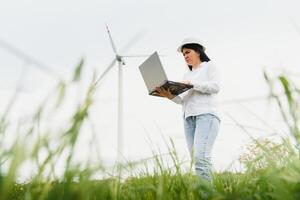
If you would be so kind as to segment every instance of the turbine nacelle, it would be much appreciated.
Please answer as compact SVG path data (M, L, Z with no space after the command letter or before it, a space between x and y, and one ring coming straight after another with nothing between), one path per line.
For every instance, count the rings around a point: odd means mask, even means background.
M125 61L123 60L122 56L116 55L116 59L117 61L122 63L122 65L125 65Z

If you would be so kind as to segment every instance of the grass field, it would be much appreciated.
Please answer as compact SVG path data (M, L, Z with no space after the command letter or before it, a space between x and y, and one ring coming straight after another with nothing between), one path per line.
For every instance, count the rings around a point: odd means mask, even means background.
M283 139L281 143L277 143L267 140L254 141L249 147L249 151L241 156L240 161L245 167L244 172L225 172L213 174L213 184L206 183L195 176L191 166L189 170L183 169L182 164L171 141L168 156L172 164L165 164L163 155L154 155L151 161L155 169L149 170L147 162L138 164L128 163L116 166L114 175L107 175L100 180L94 178L96 174L102 174L107 171L100 164L92 167L89 162L79 163L74 163L74 150L83 125L88 117L89 110L93 102L93 96L95 89L92 83L87 89L85 98L75 109L66 128L51 138L51 130L35 135L40 124L47 119L45 115L47 109L51 108L54 112L60 109L68 84L60 83L53 98L47 97L45 101L37 107L37 111L26 124L21 124L16 134L18 136L13 143L6 144L6 138L11 134L10 124L8 120L9 108L1 115L0 122L0 199L24 199L28 200L47 199L51 200L68 199L72 200L95 199L206 199L259 199L263 200L272 199L280 199L284 200L295 199L300 199L300 177L299 138L298 120L300 112L298 103L300 91L286 76L271 78L265 74L266 82L270 85L271 98L276 101L291 137ZM18 181L19 170L26 162L36 169L36 173L25 183ZM55 175L55 165L59 160L63 160L65 166L62 176ZM78 84L83 61L77 67L71 84ZM284 94L283 96L276 94L274 84L279 84Z

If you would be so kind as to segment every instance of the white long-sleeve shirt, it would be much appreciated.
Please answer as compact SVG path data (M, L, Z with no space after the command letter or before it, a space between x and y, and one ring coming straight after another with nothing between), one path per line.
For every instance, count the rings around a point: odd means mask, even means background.
M174 102L178 104L182 104L182 108L183 116L186 118L190 116L194 116L208 113L212 114L218 117L217 100L217 94L220 88L220 76L218 71L215 65L210 61L208 62L201 62L199 66L191 71L184 73L183 80L189 80L193 87L193 88L171 99Z

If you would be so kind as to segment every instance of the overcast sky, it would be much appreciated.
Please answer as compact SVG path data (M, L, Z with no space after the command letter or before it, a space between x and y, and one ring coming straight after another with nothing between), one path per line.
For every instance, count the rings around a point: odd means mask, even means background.
M178 45L185 37L194 36L205 42L208 56L215 62L222 74L222 84L219 96L220 104L221 128L214 149L214 168L222 171L233 161L237 159L249 139L249 135L256 137L273 135L272 127L277 130L282 130L283 126L273 104L263 100L228 103L228 100L246 99L268 95L268 88L263 78L263 68L266 67L272 73L279 73L284 70L299 74L300 28L299 0L255 0L241 1L235 0L219 1L215 0L173 1L103 0L99 1L93 0L59 0L46 1L28 0L18 1L14 0L2 1L0 8L0 39L13 45L48 66L65 80L69 80L76 65L82 56L86 60L83 85L90 81L93 70L101 73L114 58L105 27L107 22L118 50L134 39L129 48L123 50L120 54L150 54L156 51L164 55L161 59L169 79L180 81L187 68L181 54L176 51ZM138 68L145 58L128 58L124 67L124 155L131 160L151 156L150 139L157 148L165 149L162 137L173 138L177 149L182 157L188 156L184 135L181 116L181 107L165 99L148 96L147 91ZM32 65L29 65L0 46L0 110L2 113L22 76L22 91L12 115L13 120L28 115L57 82L56 78ZM91 111L91 118L97 132L97 138L86 133L81 136L79 158L84 159L89 150L87 141L96 139L104 161L111 162L116 157L117 87L117 66L110 71L101 83L95 96L95 102ZM73 102L82 95L83 87L71 91L67 101ZM246 126L248 133L237 127L236 122ZM56 124L61 120L53 118L52 122ZM259 118L264 119L269 125L265 125ZM66 108L65 115L71 114Z

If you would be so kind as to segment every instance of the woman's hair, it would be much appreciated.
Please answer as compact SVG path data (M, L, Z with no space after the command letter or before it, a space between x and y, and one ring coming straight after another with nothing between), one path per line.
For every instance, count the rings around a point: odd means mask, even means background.
M206 60L206 62L210 61L210 59L206 54L204 51L204 47L202 45L195 43L188 43L190 44L186 44L181 47L181 51L184 49L182 48L191 49L195 51L199 54L200 60L201 62L205 62ZM189 69L192 70L192 66L190 65L188 65Z

